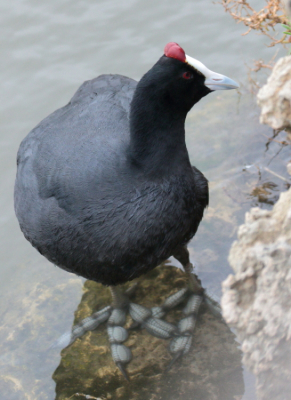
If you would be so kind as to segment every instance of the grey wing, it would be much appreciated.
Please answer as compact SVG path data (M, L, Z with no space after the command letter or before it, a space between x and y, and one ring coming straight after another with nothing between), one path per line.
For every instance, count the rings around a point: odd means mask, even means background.
M114 168L114 164L122 162L120 158L123 153L120 148L127 145L129 138L129 111L131 99L136 86L136 81L120 75L104 75L84 83L65 107L57 110L42 121L22 142L17 157L18 168L15 189L15 211L22 226L33 225L29 228L33 231L40 229L39 222L39 216L49 208L51 213L58 213L57 205L70 211L71 204L83 208L81 202L86 201L85 192L89 198L95 195L89 191L98 188L98 181L106 180L104 170L108 175ZM50 207L45 202L52 203Z

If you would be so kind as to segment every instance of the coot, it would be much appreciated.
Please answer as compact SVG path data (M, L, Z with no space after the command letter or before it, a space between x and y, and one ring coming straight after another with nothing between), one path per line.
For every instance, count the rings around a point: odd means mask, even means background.
M234 89L239 86L229 78L211 71L200 62L188 56L178 44L171 42L166 45L163 57L137 82L122 75L102 75L82 85L68 104L46 118L30 132L20 145L17 160L18 167L15 188L15 210L22 232L34 247L51 262L66 270L111 287L113 295L113 307L108 307L95 315L95 325L109 318L108 331L113 358L126 376L124 365L131 357L129 349L121 344L127 336L122 327L127 309L135 321L145 327L152 333L161 337L173 337L172 353L180 355L188 350L190 338L182 347L178 343L193 328L173 327L161 318L167 310L188 297L187 306L191 308L185 319L193 318L200 303L198 294L202 292L199 282L193 278L186 245L195 234L208 202L208 187L207 180L200 171L191 165L185 142L185 119L189 110L203 97L217 89ZM136 278L154 268L172 255L180 261L191 278L190 288L171 296L160 310L150 310L129 302L128 297L119 293L114 286Z

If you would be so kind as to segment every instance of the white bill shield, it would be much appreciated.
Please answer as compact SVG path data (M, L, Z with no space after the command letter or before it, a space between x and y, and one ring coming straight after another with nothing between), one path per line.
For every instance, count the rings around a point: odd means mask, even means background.
M212 71L207 68L204 64L197 60L187 55L186 54L186 58L185 62L187 63L198 71L203 75L205 76L205 81L204 83L206 87L213 91L218 90L226 90L235 89L239 88L239 85L233 80L221 74Z

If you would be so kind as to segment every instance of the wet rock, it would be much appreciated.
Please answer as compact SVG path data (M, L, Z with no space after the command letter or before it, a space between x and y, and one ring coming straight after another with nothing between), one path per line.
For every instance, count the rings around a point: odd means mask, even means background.
M171 359L168 348L170 341L151 336L143 329L129 331L129 339L123 343L132 351L133 358L126 368L131 381L127 383L112 360L105 324L77 339L73 344L62 351L60 364L53 375L56 385L56 400L76 400L80 398L77 393L92 396L86 398L96 398L120 400L156 400L161 399L174 400L183 400L193 398L197 400L231 400L240 398L244 390L241 362L241 352L238 348L234 335L224 323L210 314L207 309L202 307L195 329L191 348L188 354L174 364L170 371L165 371ZM170 295L185 287L186 282L184 274L178 269L167 266L161 266L152 271L141 279L133 301L148 307L159 305ZM103 286L91 281L87 281L84 286L85 292L76 313L75 323L86 317L110 302L109 290ZM185 301L175 309L169 312L165 319L171 323L177 323L181 318L185 317L182 310L185 306ZM126 327L130 326L131 321L129 316Z
M261 108L261 113L260 122L269 125L274 129L287 130L290 138L291 138L291 56L287 56L278 60L268 80L266 85L261 88L257 97L258 103Z
M291 264L291 188L287 192L281 194L279 200L271 211L254 208L246 214L245 225L240 226L238 233L238 240L233 243L228 260L236 273L227 278L223 283L223 296L222 301L223 315L226 321L230 326L235 327L244 352L243 361L247 367L253 371L257 378L257 395L260 400L289 400L291 391Z

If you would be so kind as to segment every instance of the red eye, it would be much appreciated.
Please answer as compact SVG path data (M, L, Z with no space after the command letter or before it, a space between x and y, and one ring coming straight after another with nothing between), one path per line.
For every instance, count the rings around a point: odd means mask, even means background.
M190 79L194 76L189 72L188 71L183 73L183 78L186 79Z

